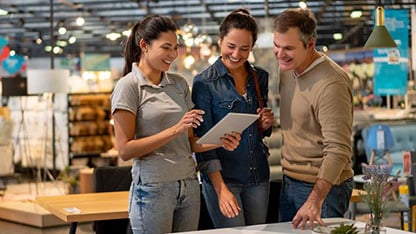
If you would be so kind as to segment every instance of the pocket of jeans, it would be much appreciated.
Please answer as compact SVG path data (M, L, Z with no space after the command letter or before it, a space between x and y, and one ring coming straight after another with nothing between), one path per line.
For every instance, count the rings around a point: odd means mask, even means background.
M163 184L161 183L148 183L146 184L140 183L135 186L134 195L134 199L137 201L142 201L153 198L159 196L162 191L162 188Z

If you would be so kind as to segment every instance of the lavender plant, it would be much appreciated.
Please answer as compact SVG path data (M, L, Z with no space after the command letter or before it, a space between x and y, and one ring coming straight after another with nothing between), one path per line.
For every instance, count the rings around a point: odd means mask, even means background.
M368 206L370 210L370 222L372 226L379 227L382 225L382 220L390 213L392 208L398 201L397 199L394 199L395 188L395 184L397 184L399 172L396 175L392 176L391 175L392 166L388 165L371 165L363 164L363 170L364 174L363 179L367 181L364 185L365 193L359 194L362 199Z

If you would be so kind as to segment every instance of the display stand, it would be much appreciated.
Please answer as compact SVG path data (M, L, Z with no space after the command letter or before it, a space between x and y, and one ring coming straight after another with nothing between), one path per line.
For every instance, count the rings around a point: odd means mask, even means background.
M38 167L37 174L38 182L46 181L47 178L52 181L56 181L54 176L48 168L47 164L48 160L48 139L49 125L50 124L46 123L44 139L43 146L44 144L42 156L43 155L42 161L42 165L43 169L40 168L41 165L38 165L39 169ZM55 122L53 106L53 94L48 93L50 94L45 94L46 102L46 115L48 115L50 111L51 112L52 120L52 157L53 165L52 167L54 171L56 167L55 146L55 136L54 130L55 132ZM43 172L43 177L41 174L42 170ZM46 116L46 119L48 119L48 116Z
M53 165L52 166L53 170L57 169L55 164L57 156L55 150L55 124L53 104L53 95L56 93L66 93L68 88L69 70L59 69L28 69L27 74L28 94L32 94L43 95L46 99L46 106L45 110L47 115L51 112L52 116L51 123L46 122L46 128L44 138L44 144L42 158L42 165L44 173L43 180L46 180L46 176L48 176L50 180L55 181L55 178L49 170L47 164L48 160L48 143L50 143L52 147L51 153ZM41 170L41 165L36 165L38 166L37 175L37 181L40 182L42 181ZM52 134L50 142L48 141L49 123L52 127ZM45 118L48 120L48 116Z

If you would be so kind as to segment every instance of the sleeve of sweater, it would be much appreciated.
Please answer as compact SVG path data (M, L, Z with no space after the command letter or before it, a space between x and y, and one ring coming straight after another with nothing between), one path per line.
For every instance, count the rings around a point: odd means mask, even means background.
M352 144L351 140L353 116L352 93L350 86L343 79L339 79L339 81L330 83L322 92L317 101L319 124L320 122L323 139L323 161L318 174L318 178L324 179L332 184L337 184L341 183L340 176L347 165L351 165L352 155Z

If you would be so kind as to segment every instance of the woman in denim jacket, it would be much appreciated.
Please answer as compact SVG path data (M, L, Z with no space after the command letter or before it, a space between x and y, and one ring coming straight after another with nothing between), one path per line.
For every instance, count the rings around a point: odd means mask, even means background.
M237 9L224 18L219 29L221 55L215 63L194 78L192 90L192 99L197 109L205 110L204 121L195 131L196 136L202 136L229 112L250 113L259 114L260 118L242 133L240 144L235 151L229 152L222 149L218 149L196 154L201 174L202 190L210 216L216 228L258 224L265 223L267 213L269 189L269 167L267 157L267 153L263 144L262 138L271 134L271 128L274 117L270 109L259 107L255 81L257 75L261 96L267 107L268 85L268 72L258 67L252 66L247 60L257 38L257 26L253 17L244 9Z

